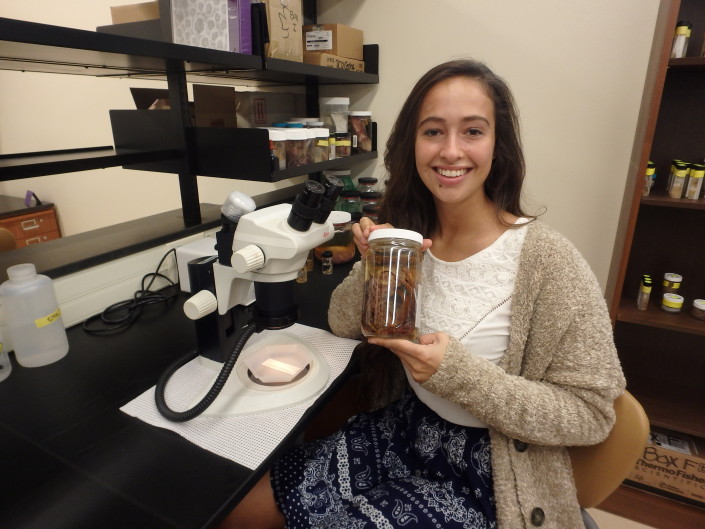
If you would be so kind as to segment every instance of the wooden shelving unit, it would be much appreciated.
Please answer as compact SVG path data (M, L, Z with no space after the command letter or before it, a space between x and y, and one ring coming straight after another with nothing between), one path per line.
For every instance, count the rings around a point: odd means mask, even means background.
M609 283L614 285L610 305L616 343L627 380L627 387L644 407L652 425L699 437L705 437L705 322L689 315L692 299L705 297L705 246L698 237L699 227L705 224L705 197L695 200L669 198L665 185L671 161L675 159L701 163L705 157L705 58L699 57L705 31L705 2L701 0L661 0L659 15L632 161L627 194L621 217L615 254ZM705 509L676 496L656 493L628 481L599 507L605 510L659 529L705 528ZM680 292L686 300L682 313L668 313L660 309L661 281L665 272L676 272L684 277ZM678 20L693 21L693 30L686 59L670 59L673 32ZM636 300L641 274L652 275L654 286L647 311L637 310ZM649 197L642 196L647 161L654 161L658 177Z

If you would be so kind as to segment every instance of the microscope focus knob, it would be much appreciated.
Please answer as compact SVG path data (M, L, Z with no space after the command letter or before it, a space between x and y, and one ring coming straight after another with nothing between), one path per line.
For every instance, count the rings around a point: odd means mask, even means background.
M184 304L183 310L187 317L193 320L199 319L217 310L218 304L216 296L211 292L207 290L202 290L197 293L188 299Z
M261 249L255 245L249 245L233 253L231 262L232 267L239 273L246 273L246 272L258 269L264 266L265 258Z

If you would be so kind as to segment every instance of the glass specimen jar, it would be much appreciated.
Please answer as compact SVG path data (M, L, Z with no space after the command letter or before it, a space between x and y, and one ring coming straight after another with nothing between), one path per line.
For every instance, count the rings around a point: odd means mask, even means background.
M334 235L332 239L314 249L314 254L319 261L323 260L323 254L327 251L331 251L332 264L340 264L350 262L355 256L356 248L351 227L351 213L344 211L332 211L328 218L334 225Z
M410 230L398 229L380 229L372 232L368 240L369 246L364 258L365 272L361 329L364 336L391 337L413 339L417 337L417 299L420 279L422 257L421 248L423 239L421 234Z

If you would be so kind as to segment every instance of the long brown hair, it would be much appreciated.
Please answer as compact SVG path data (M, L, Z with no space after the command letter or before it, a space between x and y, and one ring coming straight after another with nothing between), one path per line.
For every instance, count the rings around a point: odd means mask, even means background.
M397 227L415 230L427 237L431 236L436 227L437 219L433 196L423 183L416 169L415 144L420 108L430 89L440 82L455 77L466 77L480 81L494 104L495 114L495 148L492 166L484 185L485 193L494 204L500 221L504 223L501 213L505 211L517 216L528 216L522 210L520 202L525 171L525 165L520 138L518 117L513 96L506 82L481 62L466 59L446 62L433 68L420 78L405 101L389 136L384 157L385 167L388 173L384 197L380 206L379 216L380 222L388 222Z

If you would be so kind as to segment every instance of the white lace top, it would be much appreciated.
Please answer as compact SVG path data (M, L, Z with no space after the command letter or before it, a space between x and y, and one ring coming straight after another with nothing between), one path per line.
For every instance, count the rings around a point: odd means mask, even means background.
M523 228L507 230L487 248L461 261L455 262L446 262L434 257L431 250L426 251L422 267L422 287L419 305L419 327L421 334L443 331L457 338L469 353L498 363L504 354L508 343L511 309L511 299L521 250L527 229ZM407 377L411 386L421 400L445 420L464 426L487 427L465 409L428 391L414 381L407 371ZM521 218L516 223L526 224L527 219Z

